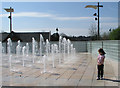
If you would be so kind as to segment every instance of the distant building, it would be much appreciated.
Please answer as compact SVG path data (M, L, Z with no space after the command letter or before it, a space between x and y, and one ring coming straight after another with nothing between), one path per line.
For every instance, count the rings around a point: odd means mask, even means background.
M22 42L32 42L32 37L34 37L36 41L38 41L39 43L40 39L40 35L41 33L45 41L47 39L50 41L59 41L59 36L62 36L64 38L65 36L66 39L70 39L72 41L87 41L92 40L91 36L86 37L84 36L68 36L64 34L65 35L59 35L58 32L54 33L51 35L51 32L14 32L12 31L11 33L7 33L7 32L0 33L0 36L3 38L0 38L0 41L5 42L7 42L7 39L10 38L12 38L10 39L14 42L17 42L19 40Z
M13 32L9 33L3 32L4 33L0 33L1 36L2 34L2 39L0 41L5 42L6 42L8 38L12 38L10 39L15 42L19 40L23 42L32 42L32 37L34 37L36 41L40 41L40 35L41 33L45 41L46 39L50 40L51 32Z

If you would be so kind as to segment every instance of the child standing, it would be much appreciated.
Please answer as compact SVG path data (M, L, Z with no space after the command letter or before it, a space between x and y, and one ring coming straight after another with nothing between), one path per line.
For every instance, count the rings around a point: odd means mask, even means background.
M97 80L100 80L100 76L102 80L103 78L104 68L104 64L105 54L106 54L102 48L101 47L98 51L99 53L97 60L97 65L98 73Z

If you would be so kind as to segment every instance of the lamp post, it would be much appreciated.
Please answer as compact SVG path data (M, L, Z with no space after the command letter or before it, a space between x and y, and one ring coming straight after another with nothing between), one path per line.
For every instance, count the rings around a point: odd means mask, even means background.
M99 22L100 24L99 19L99 7L103 7L103 5L99 5L99 3L98 1L98 5L88 5L84 8L91 8L98 9L98 16L96 13L93 15L98 17L98 19L96 17L95 20L98 20L98 30L97 33L98 31L97 35L98 41L100 38L100 27Z
M11 8L5 8L3 9L7 11L5 12L10 12L10 16L7 17L10 19L10 34L12 31L12 12L14 12L14 9L10 7Z

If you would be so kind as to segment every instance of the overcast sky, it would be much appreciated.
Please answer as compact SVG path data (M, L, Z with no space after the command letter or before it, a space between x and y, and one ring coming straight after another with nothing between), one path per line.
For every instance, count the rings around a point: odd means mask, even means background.
M9 15L9 13L5 12L3 8L7 8L11 7L14 8L13 17L13 30L16 32L37 32L46 31L50 31L53 33L54 33L56 28L59 28L59 33L64 33L68 35L84 36L88 36L89 34L89 29L91 24L96 24L97 27L97 21L94 20L95 16L94 18L93 14L98 11L97 10L90 8L83 8L87 5L97 5L97 2L2 2L2 15L0 15L1 18L2 16L2 27L0 30L3 31L8 32L9 30L9 19L7 18ZM101 5L103 5L103 8L100 8L100 33L107 32L111 28L117 28L118 26L118 2L100 2Z

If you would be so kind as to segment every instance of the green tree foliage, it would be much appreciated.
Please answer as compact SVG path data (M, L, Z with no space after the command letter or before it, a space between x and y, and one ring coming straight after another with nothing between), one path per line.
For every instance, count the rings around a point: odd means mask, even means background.
M118 28L114 29L110 32L109 36L111 40L120 40L120 25Z
M101 39L104 40L109 40L109 33L105 32L101 35Z

